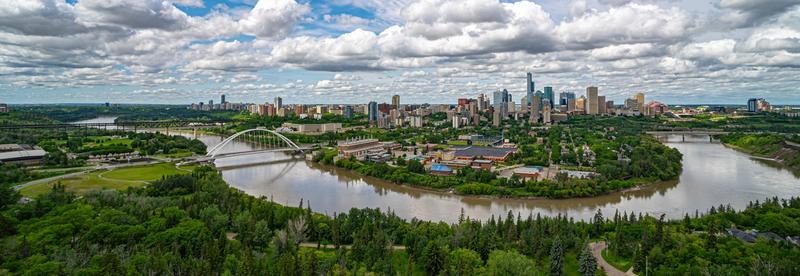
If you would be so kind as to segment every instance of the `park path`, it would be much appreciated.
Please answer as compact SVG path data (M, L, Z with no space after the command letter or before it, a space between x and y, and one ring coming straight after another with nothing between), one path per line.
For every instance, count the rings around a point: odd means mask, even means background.
M118 168L145 165L159 163L161 162L144 161L146 162L136 162L119 164L111 165L101 165L93 167L83 167L85 170L67 174L59 175L51 177L40 179L30 181L13 187L15 190L19 190L28 186L34 185L42 183L47 183L62 179L68 178L99 170L112 170Z
M608 247L604 241L599 242L593 242L589 244L593 255L597 261L598 265L605 271L607 275L612 276L634 276L637 275L633 273L632 268L626 272L620 270L606 262L602 256L602 251Z

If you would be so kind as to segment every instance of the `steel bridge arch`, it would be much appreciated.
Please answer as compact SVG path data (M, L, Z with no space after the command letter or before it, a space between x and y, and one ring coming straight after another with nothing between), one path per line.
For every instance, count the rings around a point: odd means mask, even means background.
M256 128L254 129L250 129L238 132L228 137L210 149L206 155L207 156L213 158L219 153L220 149L224 148L225 146L236 138L244 134L252 132L260 131L269 133L279 138L284 142L290 147L298 150L302 150L299 146L289 139L281 134L272 130L264 128Z

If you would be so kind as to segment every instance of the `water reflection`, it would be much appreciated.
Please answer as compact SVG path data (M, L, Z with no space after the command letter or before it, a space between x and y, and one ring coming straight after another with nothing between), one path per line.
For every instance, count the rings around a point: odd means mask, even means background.
M778 162L753 158L725 147L717 140L704 135L671 135L658 138L668 146L676 148L684 154L683 171L677 180L657 183L640 189L614 193L596 197L558 200L540 199L502 199L458 196L444 192L424 190L397 185L373 178L358 175L346 170L305 161L282 153L266 153L220 159L216 161L226 181L232 186L256 196L265 196L279 203L291 206L297 206L301 199L311 204L312 209L324 213L345 212L352 208L380 208L384 210L391 210L401 217L450 222L457 221L462 208L466 215L474 218L487 219L492 216L504 216L509 211L523 215L540 213L546 215L566 214L577 219L589 220L599 208L606 216L610 216L617 210L621 212L649 213L653 215L665 214L671 218L680 218L686 213L690 214L723 204L739 209L744 208L748 202L774 196L785 197L800 195L800 172L792 172ZM249 144L233 141L223 152L238 152L250 149ZM200 135L196 137L208 145L214 145L224 139L217 136ZM193 134L183 134L193 138Z

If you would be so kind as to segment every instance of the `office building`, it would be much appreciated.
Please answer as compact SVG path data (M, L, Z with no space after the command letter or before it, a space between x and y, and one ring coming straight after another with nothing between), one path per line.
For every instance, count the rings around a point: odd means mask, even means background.
M481 111L488 109L488 105L486 103L486 98L484 94L479 94L477 98L478 109Z
M640 93L635 94L634 98L635 98L639 105L637 110L642 111L643 111L646 109L644 108L645 104L645 96L643 93L639 92Z
M492 122L493 126L498 127L500 126L501 120L501 112L499 109L495 109L493 112Z
M282 98L280 97L275 97L274 99L274 103L273 103L276 109L280 109L283 108L282 102Z
M584 97L586 96L582 96L575 100L575 111L578 111L586 113L586 105L587 99Z
M593 115L598 114L599 101L598 96L598 88L593 86L591 86L586 88L586 106L584 109L586 113L586 114Z
M225 104L226 102L226 98L225 94L222 94L221 97L221 104Z
M543 100L548 100L550 105L550 109L553 109L555 101L554 95L553 88L549 86L545 86L547 87L544 87L544 96Z
M542 110L542 102L544 98L544 95L542 91L541 90L537 90L534 94L534 96L538 98L538 99L539 100L534 102L538 105L538 110Z
M400 105L400 96L398 95L393 95L392 98L392 104L395 109L398 109Z
M640 107L639 104L638 100L634 98L629 98L631 99L626 99L624 103L624 107L629 110L636 111L642 111L638 108Z
M500 111L500 116L505 119L508 115L508 109L509 95L507 90L503 89L502 91L495 91L493 96L494 100L493 105L495 111Z
M530 100L529 100L528 96L523 96L520 103L521 104L519 112L525 113L528 112L528 108L530 104Z
M543 101L545 104L543 106L542 116L543 120L543 124L547 125L551 124L551 110L549 100L545 100Z
M575 94L571 92L561 92L559 96L559 105L566 106L568 105L570 99L574 100L575 98Z
M567 112L572 112L576 110L576 99L574 98L571 98L567 99L567 105L566 103L567 108ZM573 95L574 97L574 94Z
M377 102L372 101L368 103L368 120L371 124L375 124L378 120L378 106Z
M539 106L540 99L538 95L534 95L532 101L531 110L530 108L529 122L532 124L538 123L539 119L539 115L540 105Z
M531 101L533 98L533 94L535 90L535 84L532 79L532 75L529 71L527 74L527 85L526 96L528 100L528 103L526 103L530 106L531 105Z
M604 96L598 96L598 113L601 114L605 114L607 113L606 106L606 97Z

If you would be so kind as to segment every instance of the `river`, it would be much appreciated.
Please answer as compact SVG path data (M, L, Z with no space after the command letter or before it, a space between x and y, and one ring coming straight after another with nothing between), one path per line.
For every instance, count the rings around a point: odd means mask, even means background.
M396 185L377 179L357 175L347 170L317 164L300 159L293 159L283 153L268 153L219 159L216 163L228 184L253 196L264 196L280 204L296 207L302 200L315 211L330 215L347 211L352 208L378 208L391 211L401 217L437 221L456 222L462 211L469 217L485 220L492 216L505 216L509 210L524 216L538 213L549 216L564 214L579 220L588 220L599 208L606 217L612 216L616 210L622 212L648 213L655 216L665 214L669 218L681 218L685 213L694 214L697 209L702 213L713 206L730 205L737 209L743 209L749 202L775 196L781 197L800 196L800 173L791 171L777 162L758 159L725 147L717 141L709 142L708 136L687 136L684 142L681 136L659 137L668 146L676 148L683 154L683 171L677 180L653 184L637 190L612 193L597 197L553 200L545 199L528 200L469 197ZM223 151L234 152L246 150L250 147L247 143L233 142ZM223 138L212 136L196 137L209 145L217 144Z

